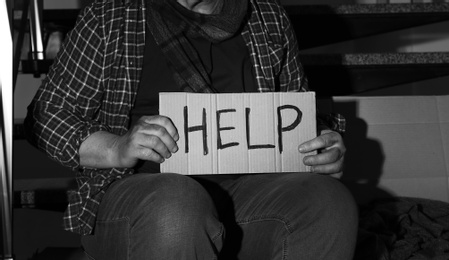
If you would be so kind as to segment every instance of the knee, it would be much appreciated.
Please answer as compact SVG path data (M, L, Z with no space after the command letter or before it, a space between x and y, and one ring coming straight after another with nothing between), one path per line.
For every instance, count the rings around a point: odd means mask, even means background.
M102 252L102 248L107 250L108 254L114 254L116 249L126 255L132 255L139 259L187 259L179 256L188 253L192 253L205 247L212 254L219 248L222 238L223 229L221 224L218 220L213 202L206 190L198 183L190 177L174 174L136 174L121 180L110 187L101 205L101 221L97 221L95 238L91 238L93 251ZM109 258L104 256L98 259L125 259L116 256Z
M316 216L323 220L326 223L334 223L341 228L345 228L353 230L357 228L358 222L358 208L352 195L349 191L340 181L328 176L314 175L305 182L306 189L308 190L308 199L310 207L315 211Z
M152 188L148 190L142 198L138 205L138 213L144 214L148 216L152 216L163 219L158 221L168 222L176 218L180 218L199 217L203 215L207 215L206 213L215 211L212 200L206 190L198 183L189 177L176 174L159 174L157 177L152 179L151 184Z
M202 229L207 222L218 221L218 217L212 200L206 190L198 183L189 177L176 174L161 174L152 180L152 189L145 193L138 205L133 215L134 223L136 229L146 230L154 236L158 237L157 240L176 244L175 238L184 239L188 239L189 235Z

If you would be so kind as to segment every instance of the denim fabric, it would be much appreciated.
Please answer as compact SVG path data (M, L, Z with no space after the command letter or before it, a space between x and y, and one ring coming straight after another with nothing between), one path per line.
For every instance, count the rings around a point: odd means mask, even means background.
M311 174L282 173L284 174L262 174L226 177L222 176L193 177L174 174L138 174L116 182L107 192L101 204L97 221L93 234L81 237L84 249L91 259L125 260L146 259L241 259L245 260L282 259L328 259L345 260L352 259L356 240L357 224L357 208L351 195L339 181L330 177Z

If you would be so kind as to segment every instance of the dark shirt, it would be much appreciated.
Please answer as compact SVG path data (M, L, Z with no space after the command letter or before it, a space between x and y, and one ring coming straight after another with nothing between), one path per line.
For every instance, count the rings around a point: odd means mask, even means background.
M213 43L201 37L192 38L188 38L189 42L194 46L198 53L202 63L211 80L212 87L220 93L230 93L253 92L257 92L257 87L248 49L241 35L239 34L234 37L219 43ZM149 30L147 28L146 33L147 38L145 47L144 56L143 69L134 107L131 111L131 120L130 125L134 124L141 116L155 115L159 114L158 110L159 106L159 92L173 92L180 91L173 78L173 74L161 49L156 43ZM159 171L159 164L147 161L147 162L140 161L134 169L138 172L154 173Z

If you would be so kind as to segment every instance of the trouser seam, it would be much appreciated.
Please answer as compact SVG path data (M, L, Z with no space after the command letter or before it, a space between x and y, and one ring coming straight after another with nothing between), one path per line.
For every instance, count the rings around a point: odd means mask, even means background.
M288 236L291 234L289 233L283 241L283 254L282 258L283 260L287 260L288 254L288 244L287 239L288 241Z
M88 254L84 249L83 247L83 251L86 256L91 260L95 260L95 258Z
M212 243L213 243L215 247L216 245L216 240L220 238L224 233L224 226L222 223L220 226L220 230L216 235L211 238ZM215 257L212 259L217 260L218 258L219 253L217 249Z
M269 221L274 221L281 222L283 225L288 234L285 237L285 238L282 243L282 260L287 260L288 256L288 239L289 235L293 233L293 229L291 225L284 217L277 215L262 215L258 216L254 216L251 218L235 222L240 225L244 225L258 222Z
M223 225L221 225L220 230L216 235L212 237L212 240L213 242L221 236L222 236L224 232L223 233L224 229Z
M127 225L128 226L126 230L127 230L128 234L127 233L128 246L127 244L128 248L127 252L128 254L127 259L130 260L131 258L131 228L130 219L129 217L125 217Z
M256 222L271 221L277 221L282 223L289 234L290 234L293 232L293 228L289 222L283 217L278 215L262 215L258 216L254 216L248 219L237 221L236 222L237 224L241 224L243 225L252 223Z
M96 223L101 223L114 222L118 221L127 220L128 224L130 221L130 217L128 216L122 216L122 217L108 218L98 219L97 218Z
M126 220L127 228L126 227L127 235L127 243L128 241L127 250L127 260L131 259L131 236L130 238L131 229L130 218L127 216L122 216L124 217L119 217L108 219L100 219L96 221L96 225L97 223L101 223L115 222L119 221Z

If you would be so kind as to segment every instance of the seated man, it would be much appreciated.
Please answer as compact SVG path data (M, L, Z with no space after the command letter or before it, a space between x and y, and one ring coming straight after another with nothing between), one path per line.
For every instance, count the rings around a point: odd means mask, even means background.
M29 107L26 123L29 141L53 158L75 171L79 188L71 197L63 220L67 230L81 234L84 250L91 259L286 259L352 259L357 232L357 209L351 195L337 179L342 169L345 150L342 138L338 132L320 125L318 137L298 146L298 152L305 153L317 150L318 154L305 157L304 164L310 165L313 173L265 174L234 176L230 178L195 178L178 174L160 173L158 165L177 151L178 130L169 118L158 115L158 93L162 91L213 92L231 92L307 91L307 82L298 58L297 42L285 11L276 0L98 0L84 9L75 27L67 37L50 71Z

